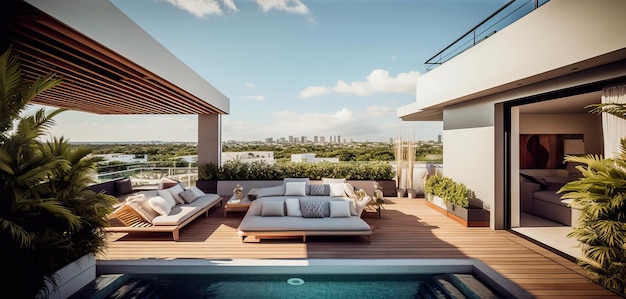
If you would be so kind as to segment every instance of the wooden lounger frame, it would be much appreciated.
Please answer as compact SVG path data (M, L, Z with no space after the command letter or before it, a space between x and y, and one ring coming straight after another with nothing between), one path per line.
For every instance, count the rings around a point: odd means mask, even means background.
M208 218L208 211L217 204L221 204L222 200L221 198L210 205L197 212L179 225L154 225L146 221L133 209L127 205L123 205L108 216L108 219L110 226L105 228L106 231L111 232L129 233L136 232L171 232L175 241L179 239L179 230L194 220L198 217L203 214Z

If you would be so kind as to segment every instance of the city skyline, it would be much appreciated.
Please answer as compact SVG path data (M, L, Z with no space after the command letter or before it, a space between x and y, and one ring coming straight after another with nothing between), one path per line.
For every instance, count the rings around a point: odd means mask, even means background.
M230 114L222 116L222 140L256 141L283 136L341 136L347 140L385 142L409 130L413 136L402 136L416 140L437 140L443 129L441 122L402 122L397 116L397 108L415 102L415 79L426 71L425 61L505 3L505 0L389 1L262 1L233 1L139 0L133 1L111 0L114 4L170 51L230 99ZM66 110L55 118L56 124L49 132L54 136L63 136L74 142L121 142L159 140L163 141L192 142L197 140L197 115L96 115Z

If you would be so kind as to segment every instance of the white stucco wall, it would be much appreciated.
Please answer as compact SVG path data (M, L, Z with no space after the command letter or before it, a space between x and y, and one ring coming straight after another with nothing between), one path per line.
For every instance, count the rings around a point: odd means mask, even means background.
M483 201L486 209L490 210L494 203L494 167L494 127L480 127L476 128L472 128L452 130L444 130L443 134L444 146L443 156L444 166L444 175L464 184L475 192L476 196ZM491 213L491 226L493 229L494 221L494 213Z
M626 9L626 1L610 0L552 0L539 8L468 50L433 70L416 79L416 103L398 109L399 116L409 115L427 107L447 102L515 82L524 85L549 79L547 72L563 68L568 71L567 66L618 50L626 48L626 34L622 34L626 24L624 13ZM552 88L559 89L559 82L554 80ZM515 88L520 86L513 85L508 88Z

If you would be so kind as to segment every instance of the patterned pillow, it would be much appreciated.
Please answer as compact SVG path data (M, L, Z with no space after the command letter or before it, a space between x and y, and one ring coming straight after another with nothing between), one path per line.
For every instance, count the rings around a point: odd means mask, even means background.
M323 208L322 202L316 201L312 202L302 202L301 205L301 209L302 217L307 218L322 218L324 217Z
M190 203L196 200L198 197L194 191L188 189L178 194L186 203Z
M311 184L309 194L312 196L329 196L330 194L330 186L326 184Z

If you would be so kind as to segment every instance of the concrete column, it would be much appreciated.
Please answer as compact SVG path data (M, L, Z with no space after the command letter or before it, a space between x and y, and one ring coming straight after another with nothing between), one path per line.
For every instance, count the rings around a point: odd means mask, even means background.
M199 166L209 162L213 162L221 166L221 114L210 114L208 115L198 115L198 164Z

